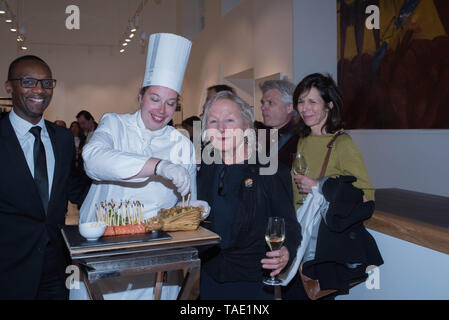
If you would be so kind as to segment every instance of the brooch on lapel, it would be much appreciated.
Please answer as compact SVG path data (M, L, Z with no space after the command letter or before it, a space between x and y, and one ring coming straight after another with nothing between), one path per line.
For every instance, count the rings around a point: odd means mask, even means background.
M250 178L249 178L244 181L245 187L250 188L253 186L253 180Z

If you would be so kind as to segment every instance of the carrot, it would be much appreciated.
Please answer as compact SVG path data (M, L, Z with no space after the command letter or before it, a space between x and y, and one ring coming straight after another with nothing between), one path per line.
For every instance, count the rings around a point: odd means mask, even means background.
M113 236L115 235L114 228L111 226L107 226L105 230L105 234L104 232L103 236Z

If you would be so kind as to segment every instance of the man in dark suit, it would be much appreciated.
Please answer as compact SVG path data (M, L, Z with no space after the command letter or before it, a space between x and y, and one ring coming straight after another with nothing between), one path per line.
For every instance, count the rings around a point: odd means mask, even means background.
M261 129L266 129L266 139L267 143L266 148L269 153L277 152L278 160L291 170L296 154L299 137L296 131L296 112L293 103L293 95L295 88L294 84L286 80L268 80L260 85L263 95L261 101L261 107L264 127L258 127ZM278 150L270 150L270 129L278 129Z
M43 119L43 113L50 103L56 82L52 77L51 69L43 60L34 56L22 56L11 63L5 85L6 91L12 96L13 108L9 115L0 120L0 276L0 299L68 299L68 290L65 285L65 269L69 261L59 228L64 226L68 199L79 204L81 191L77 192L70 184L77 184L70 179L74 156L74 141L72 132Z

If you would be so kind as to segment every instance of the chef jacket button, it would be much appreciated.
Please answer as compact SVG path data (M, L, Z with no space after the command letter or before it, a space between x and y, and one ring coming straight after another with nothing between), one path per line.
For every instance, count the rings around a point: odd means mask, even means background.
M355 240L356 238L357 237L355 232L351 232L349 233L349 237L351 240Z

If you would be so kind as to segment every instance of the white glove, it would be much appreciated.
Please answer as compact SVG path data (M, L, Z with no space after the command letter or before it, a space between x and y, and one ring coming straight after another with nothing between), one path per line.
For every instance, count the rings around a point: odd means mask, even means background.
M202 206L204 209L204 211L202 213L203 220L204 219L206 219L209 215L211 209L207 202L206 201L198 200L189 200L191 201L187 204L185 201L184 204L185 206L189 205L190 206L198 207ZM178 202L177 206L182 206L182 202Z
M180 165L174 164L169 161L165 160L161 160L157 165L156 172L154 172L158 175L171 180L176 187L181 196L185 196L190 190L190 176L188 172L185 168Z

